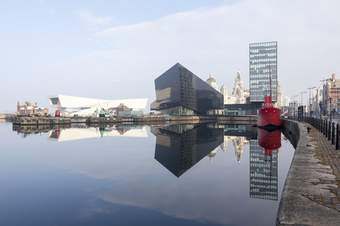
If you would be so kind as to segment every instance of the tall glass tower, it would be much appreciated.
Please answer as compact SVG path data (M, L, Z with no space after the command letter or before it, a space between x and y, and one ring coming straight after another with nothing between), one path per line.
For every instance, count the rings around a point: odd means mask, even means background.
M273 41L271 42L267 42L253 43L249 44L249 72L250 102L264 102L264 95L271 95L273 102L277 102L277 82L278 84L277 75L277 41Z

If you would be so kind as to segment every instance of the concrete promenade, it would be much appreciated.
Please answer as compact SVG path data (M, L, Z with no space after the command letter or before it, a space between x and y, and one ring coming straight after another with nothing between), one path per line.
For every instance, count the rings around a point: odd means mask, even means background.
M325 137L316 129L308 124L295 122L287 120L284 122L286 135L290 138L294 146L295 141L296 149L292 163L286 181L281 200L277 221L277 225L322 225L329 226L334 225L340 226L340 151L335 149ZM308 132L307 127L312 129Z

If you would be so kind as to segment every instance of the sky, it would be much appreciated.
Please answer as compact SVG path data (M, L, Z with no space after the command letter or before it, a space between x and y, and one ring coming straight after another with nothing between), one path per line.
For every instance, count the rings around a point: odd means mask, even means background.
M278 78L286 96L293 96L311 87L321 85L320 80L329 77L333 72L340 76L340 1L336 0L164 0L117 0L75 1L61 0L57 1L45 0L2 0L0 6L0 112L14 112L17 101L36 101L42 106L48 106L48 97L60 94L108 99L133 98L149 98L151 102L155 99L154 79L176 63L179 62L205 81L211 73L220 85L224 84L231 91L236 72L240 72L246 86L249 82L248 46L250 42L278 41Z

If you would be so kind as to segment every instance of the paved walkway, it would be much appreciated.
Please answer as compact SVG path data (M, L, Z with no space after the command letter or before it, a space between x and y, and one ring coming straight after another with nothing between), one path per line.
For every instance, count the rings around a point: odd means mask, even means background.
M340 226L340 150L337 151L321 133L313 127L308 124L299 123L300 137L286 182L281 201L280 208L278 215L278 225L335 225ZM307 127L313 128L308 134Z

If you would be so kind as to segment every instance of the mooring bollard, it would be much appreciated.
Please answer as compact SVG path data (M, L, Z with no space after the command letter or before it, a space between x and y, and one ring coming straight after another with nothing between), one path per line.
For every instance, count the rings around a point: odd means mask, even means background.
M340 145L339 142L339 130L340 132L339 124L336 124L336 145L335 146L336 150L339 150L340 147L338 146Z
M335 143L335 124L336 123L332 122L332 127L331 142L333 146Z

